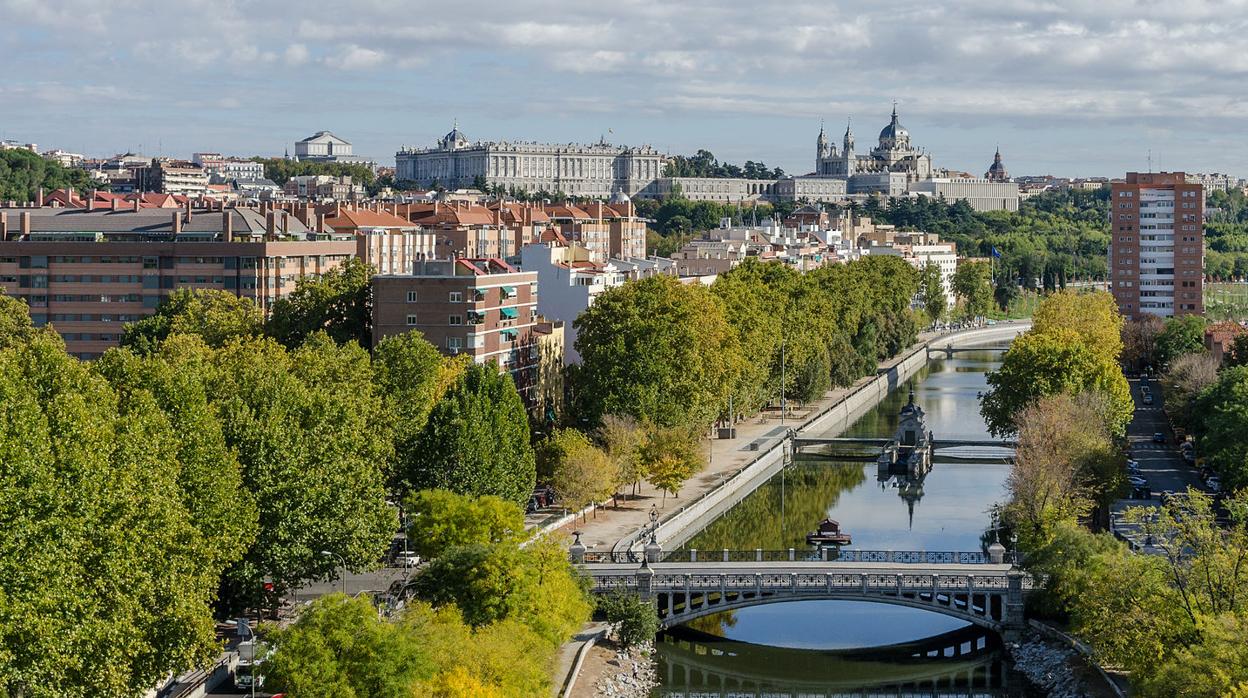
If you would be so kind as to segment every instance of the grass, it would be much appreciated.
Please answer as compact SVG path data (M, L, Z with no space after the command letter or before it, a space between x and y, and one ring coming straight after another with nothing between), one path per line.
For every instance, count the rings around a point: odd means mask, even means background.
M1206 284L1204 292L1205 316L1214 321L1248 319L1248 283L1218 282Z

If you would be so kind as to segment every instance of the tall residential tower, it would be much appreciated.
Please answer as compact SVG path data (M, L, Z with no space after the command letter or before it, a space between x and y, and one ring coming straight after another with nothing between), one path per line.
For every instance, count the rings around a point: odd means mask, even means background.
M1183 172L1127 173L1125 180L1115 180L1111 186L1111 236L1109 263L1112 293L1122 313L1135 320L1147 314L1163 317L1203 313L1203 189L1200 183L1189 183Z

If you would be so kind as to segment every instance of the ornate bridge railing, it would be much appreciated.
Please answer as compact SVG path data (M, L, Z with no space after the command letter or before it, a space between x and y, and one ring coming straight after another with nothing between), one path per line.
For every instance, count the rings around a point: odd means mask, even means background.
M824 548L819 550L799 549L773 550L756 549L752 550L699 550L693 549L662 551L654 562L737 563L746 562L858 562L912 564L990 564L991 558L982 551L890 551ZM640 564L645 554L639 551L599 552L586 551L584 555L584 564L631 563Z

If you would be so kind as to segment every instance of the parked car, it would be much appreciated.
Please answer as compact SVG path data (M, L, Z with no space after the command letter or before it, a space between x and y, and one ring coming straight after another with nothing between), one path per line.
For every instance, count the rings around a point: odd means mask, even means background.
M1136 476L1140 476L1141 472L1138 465L1128 465L1127 470L1128 475Z
M1127 480L1133 487L1140 488L1148 486L1148 482L1145 478L1138 476L1128 476Z
M1207 487L1214 493L1219 493L1221 490L1220 483L1220 479L1216 477L1210 477L1206 482Z
M421 561L421 557L415 553L407 552L399 552L395 557L395 565L398 567L402 567L409 568L418 566Z
M1147 405L1151 405L1155 402L1151 393L1145 393L1143 399L1143 404Z
M1162 444L1166 443L1166 438L1163 432L1155 432L1152 437L1152 442Z

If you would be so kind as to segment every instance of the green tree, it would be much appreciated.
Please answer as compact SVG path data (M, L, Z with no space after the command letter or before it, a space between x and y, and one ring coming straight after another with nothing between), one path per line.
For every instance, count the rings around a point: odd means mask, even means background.
M435 405L421 434L417 440L413 459L400 464L399 480L407 490L438 488L475 496L493 494L520 505L530 497L536 478L536 464L530 438L527 414L510 376L499 372L496 366L474 364L467 367L448 391Z
M469 360L467 356L449 358L444 356L418 332L409 332L382 339L374 349L372 365L374 380L383 398L393 432L395 457L389 476L393 485L400 474L419 469L424 455L419 449L420 439L434 405L440 400L463 371Z
M669 493L676 495L685 481L702 469L704 465L696 437L687 430L679 427L657 427L651 429L645 442L640 449L640 461L647 480L664 492L664 497Z
M594 434L613 464L617 477L617 485L621 487L630 484L637 484L644 476L640 458L640 450L645 440L645 432L635 419L627 416L605 415L600 426Z
M291 353L269 338L231 342L212 355L212 383L225 438L238 455L246 488L255 496L260 513L258 538L242 562L227 571L227 597L235 602L254 599L261 577L270 575L280 592L310 579L327 579L338 570L338 557L321 554L324 550L342 556L350 570L364 570L374 565L388 547L397 523L394 512L386 505L382 465L391 458L393 441L385 426L383 403L374 386L367 352L355 344L339 345L320 332Z
M212 549L185 506L178 480L180 439L149 393L138 391L121 400L109 384L67 353L58 336L40 332L26 343L0 350L0 401L7 417L0 423L0 579L0 691L8 696L134 696L152 687L160 678L208 660L216 650L211 607L220 560L205 551Z
M1168 364L1160 379L1163 387L1164 402L1167 415L1179 425L1191 431L1200 431L1204 428L1203 419L1198 402L1203 391L1218 381L1218 361L1209 353L1191 353L1180 356Z
M642 598L636 594L619 592L598 597L597 607L611 628L620 646L626 650L642 643L652 641L659 631L659 619L653 602Z
M974 318L986 316L992 308L993 292L990 264L980 261L959 261L952 279L953 292L963 303L963 312L966 317Z
M743 362L738 337L726 320L719 299L701 285L686 285L665 275L627 283L603 293L576 321L578 333L576 347L582 359L577 388L580 413L596 425L604 414L625 414L663 426L683 425L700 429L709 426L726 408L728 394L735 384Z
M605 452L594 445L582 432L572 429L561 429L551 436L551 454L553 458L553 474L552 483L561 502L576 511L592 503L604 501L613 495L619 479L619 473L612 460Z
M0 349L6 348L27 342L37 333L29 313L29 309L25 301L3 294L0 288Z
M409 543L416 552L427 558L433 558L454 547L478 544L489 544L510 540L524 533L524 513L516 504L491 495L472 497L443 490L424 490L410 494L403 502L408 521L407 534Z
M1223 370L1218 376L1217 381L1203 391L1195 404L1194 414L1199 415L1200 450L1206 455L1206 462L1218 471L1227 487L1235 489L1248 486L1248 442L1244 438L1244 434L1248 434L1248 367L1232 367Z
M371 329L372 295L370 281L375 271L371 266L356 258L352 258L316 278L302 277L291 294L274 302L268 324L268 333L290 349L296 347L312 334L322 330L338 343L354 341L365 347L371 346Z
M1086 391L1101 394L1105 400L1104 418L1111 434L1122 435L1134 409L1128 385L1116 362L1108 362L1091 348L1073 330L1061 329L1041 333L1033 329L1015 340L1003 358L1001 368L988 374L989 389L981 400L981 412L991 432L1000 435L1016 432L1015 414L1038 398L1062 393L1071 395Z
M226 291L211 289L178 289L162 300L155 313L137 322L125 325L120 344L142 354L152 353L171 334L194 334L200 336L211 347L218 348L230 339L260 336L263 332L263 314L251 299L240 297Z
M1167 318L1164 327L1156 339L1156 351L1158 360L1161 364L1165 365L1183 355L1191 353L1199 353L1205 351L1204 340L1205 321L1203 317L1195 315Z
M930 261L919 271L919 294L924 311L932 322L939 322L945 314L947 303L947 298L939 265Z
M73 188L79 193L89 196L92 189L106 189L107 187L95 182L85 169L65 168L56 161L48 160L35 153L20 149L0 150L0 201L34 202L40 188L48 192L55 189Z
M1189 696L1195 698L1243 698L1248 695L1248 644L1242 641L1248 631L1248 615L1225 613L1206 620L1202 625L1202 635L1198 642L1176 648L1171 658L1157 667L1156 674L1139 686L1141 695L1162 698L1174 696Z
M1097 356L1109 362L1117 362L1121 356L1123 347L1122 332L1123 320L1111 295L1105 292L1079 293L1066 291L1053 294L1046 298L1036 310L1032 323L1032 331L1039 334L1063 329L1073 331L1082 343Z
M263 158L255 157L253 161L264 163L265 177L272 180L279 185L283 185L291 178L296 176L323 175L336 177L350 176L354 182L373 189L376 175L372 168L366 164L356 163L322 162L281 158Z
M403 698L413 695L411 688L417 679L431 675L435 668L427 647L419 635L407 631L406 627L383 619L369 599L332 594L315 600L289 627L271 629L266 639L275 649L265 664L266 688L285 692L292 698L347 698L382 697Z

